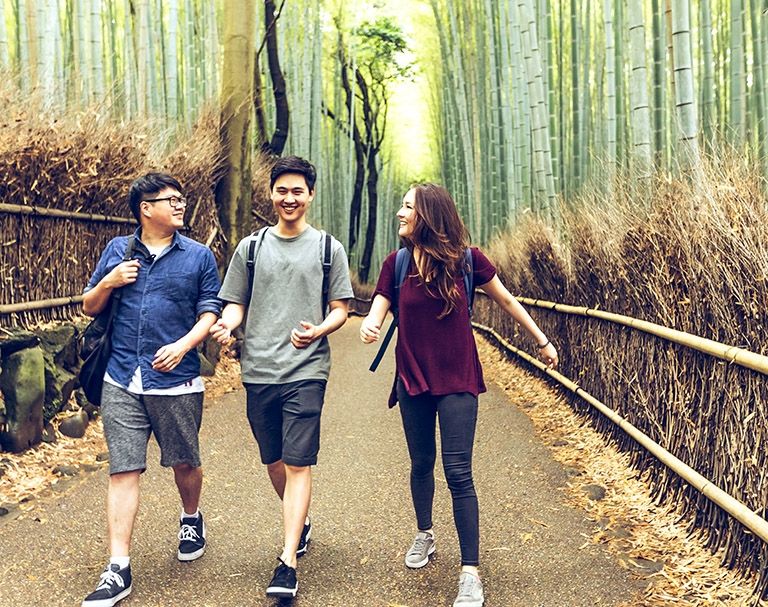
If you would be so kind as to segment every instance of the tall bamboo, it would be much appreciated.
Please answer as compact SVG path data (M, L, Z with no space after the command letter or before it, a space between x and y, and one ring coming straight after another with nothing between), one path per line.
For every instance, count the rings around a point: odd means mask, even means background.
M180 114L179 91L178 59L179 55L178 48L179 43L178 39L179 11L178 0L164 0L167 7L167 21L166 36L163 36L164 44L164 80L166 84L166 117L175 122ZM162 14L159 15L162 22Z
M686 169L698 169L700 165L700 158L698 142L698 127L691 41L691 29L689 9L689 0L674 0L672 14L672 31L674 50L675 93L676 99L679 150L681 165Z
M746 106L744 69L745 63L743 7L742 0L730 0L730 61L729 65L730 91L729 129L733 144L740 147L745 139L745 111Z
M645 28L642 5L634 0L627 0L627 15L630 40L631 64L630 98L632 107L632 119L633 151L632 155L634 176L640 182L646 182L652 176L652 155L650 110L648 102L648 88L645 49L646 49Z
M105 87L103 63L102 30L102 4L101 0L91 0L90 5L90 53L91 75L91 89L93 101L101 101L104 96Z
M4 2L0 7L0 68L6 69L10 67L10 59L9 50L8 33L6 23L5 6Z
M700 34L699 38L701 46L701 66L700 71L701 75L701 121L705 147L709 152L714 139L716 124L715 88L714 57L712 39L712 17L710 5L710 0L700 0Z
M612 193L616 171L617 151L616 143L617 133L616 102L616 68L615 41L613 27L613 5L612 0L604 0L604 27L606 51L606 90L605 101L606 141L607 145L606 156L606 163L607 169L606 180L610 193Z

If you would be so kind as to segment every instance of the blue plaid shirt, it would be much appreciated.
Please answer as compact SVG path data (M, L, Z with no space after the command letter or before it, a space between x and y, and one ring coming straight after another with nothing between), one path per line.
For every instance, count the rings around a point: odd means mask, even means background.
M187 353L177 367L168 373L152 370L152 362L158 349L179 339L189 332L203 313L211 312L217 315L221 314L222 304L217 295L220 288L220 280L214 256L209 248L176 232L171 244L155 259L140 240L141 228L136 229L133 259L138 259L141 264L136 282L125 286L114 319L112 338L112 352L107 371L114 380L124 387L128 386L137 366L141 368L142 384L145 389L171 388L180 385L198 376L200 372L199 357L195 348ZM127 246L128 236L115 237L108 243L86 288L86 292L95 286L116 266L121 262Z

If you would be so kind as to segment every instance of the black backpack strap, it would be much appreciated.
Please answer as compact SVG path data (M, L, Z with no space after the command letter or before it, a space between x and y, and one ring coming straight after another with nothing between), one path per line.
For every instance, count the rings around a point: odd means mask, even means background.
M246 263L248 274L248 298L249 302L252 295L255 270L255 263L267 230L269 226L265 226L257 232L252 233L248 246L248 250ZM248 307L247 302L245 307Z
M380 363L393 336L395 328L399 325L399 299L400 289L407 276L410 265L411 257L411 252L406 248L402 248L397 251L395 262L395 281L394 300L391 302L390 309L393 315L393 319L374 359L369 368L371 372L375 371Z
M321 230L321 244L323 252L322 259L323 280L322 285L322 309L323 317L325 317L328 306L329 280L332 263L332 248L331 235Z
M122 287L113 291L109 304L110 307L108 319L105 332L110 332L114 317L116 313L120 299L121 299L123 290ZM132 257L135 249L135 234L131 234L128 238L126 248L121 262L129 261Z
M471 250L468 246L465 250L463 273L463 278L468 305L468 312L471 319L472 316L473 305L474 299L474 275L473 259Z

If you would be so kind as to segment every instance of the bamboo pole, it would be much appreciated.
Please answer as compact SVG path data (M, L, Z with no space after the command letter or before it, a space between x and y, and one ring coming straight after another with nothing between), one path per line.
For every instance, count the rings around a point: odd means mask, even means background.
M768 542L768 522L739 501L734 498L676 457L630 423L609 407L581 388L574 382L508 342L499 334L489 327L473 322L473 327L493 337L504 348L522 358L589 403L666 466L702 494L749 529L765 542Z
M59 209L4 203L0 203L0 212L19 215L34 215L65 218L110 223L120 223L135 224L136 220L132 218L117 217L94 213L72 212Z
M25 302L13 304L0 304L0 315L5 315L19 312L65 306L67 305L78 304L83 301L84 295L79 295L75 296L63 297L29 302Z
M639 330L658 337L696 350L759 372L768 375L768 356L761 355L736 346L732 346L666 327L647 321L591 308L570 305L523 297L517 297L518 301L526 305L568 314L597 318Z

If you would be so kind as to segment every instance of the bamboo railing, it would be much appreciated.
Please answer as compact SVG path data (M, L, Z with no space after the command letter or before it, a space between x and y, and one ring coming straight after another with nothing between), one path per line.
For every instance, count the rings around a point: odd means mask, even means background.
M473 322L473 327L490 336L505 349L530 363L569 390L588 402L661 462L702 494L744 525L768 544L768 522L742 503L734 498L669 452L609 407L584 390L579 385L525 352L517 348L508 342L492 328Z
M130 218L111 216L95 213L88 213L76 212L44 207L38 207L31 205L20 205L5 203L0 203L0 212L11 214L22 215L42 216L81 220L88 221L110 223L121 223L136 224L135 218Z

